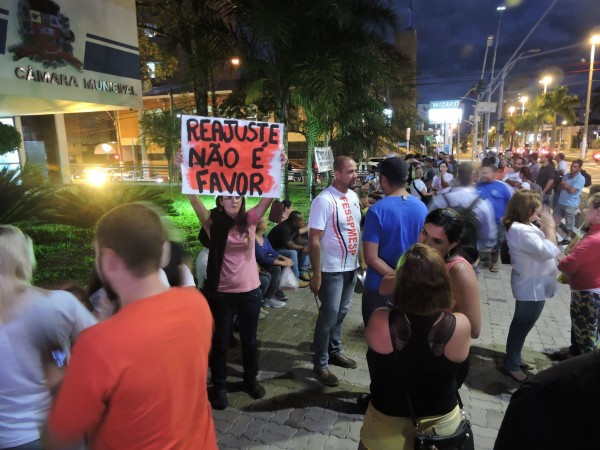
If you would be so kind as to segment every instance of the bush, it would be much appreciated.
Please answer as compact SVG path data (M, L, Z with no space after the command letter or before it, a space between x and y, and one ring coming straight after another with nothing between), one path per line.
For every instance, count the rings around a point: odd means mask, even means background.
M11 169L5 168L0 171L0 223L7 224L13 224L25 221L37 221L44 215L48 198L51 194L53 189L41 180L37 183L30 169L26 168L22 175L20 169Z
M75 185L56 190L50 198L47 210L44 219L47 223L61 224L84 228L92 228L105 213L120 205L133 202L149 202L161 208L168 214L173 214L172 202L163 189L150 186L107 186L103 188L80 185Z
M16 128L12 126L4 124L0 122L0 156L18 149L21 144L22 140L20 134Z

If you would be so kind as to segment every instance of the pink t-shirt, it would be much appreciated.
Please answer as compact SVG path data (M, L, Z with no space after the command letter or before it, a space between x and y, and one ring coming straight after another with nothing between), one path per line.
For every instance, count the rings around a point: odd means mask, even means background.
M255 231L259 218L254 208L248 211L248 231L244 234L240 234L234 227L230 230L226 244L221 270L218 292L231 293L237 293L248 292L259 287L260 283L255 255Z

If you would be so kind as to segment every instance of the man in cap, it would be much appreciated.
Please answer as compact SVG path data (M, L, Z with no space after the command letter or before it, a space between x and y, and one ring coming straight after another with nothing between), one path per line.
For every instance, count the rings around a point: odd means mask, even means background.
M390 299L380 295L378 291L382 278L386 275L394 273L399 258L409 247L417 242L427 214L427 208L421 200L414 196L409 194L405 188L408 172L408 165L400 158L387 158L381 162L380 184L385 197L370 207L365 218L365 222L363 234L363 254L368 267L366 274L362 303L363 322L366 326L373 311L378 308L390 305Z

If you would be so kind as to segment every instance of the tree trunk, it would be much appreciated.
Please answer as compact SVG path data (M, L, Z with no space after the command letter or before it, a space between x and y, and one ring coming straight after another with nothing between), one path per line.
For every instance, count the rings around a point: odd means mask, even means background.
M285 150L289 159L288 144L289 113L289 94L287 89L280 87L281 96L279 105L278 118L279 122L283 124L284 128L284 133L283 142ZM285 164L282 168L282 188L281 197L286 200L289 200L289 190L288 171L289 164Z
M551 140L552 144L551 149L556 148L554 147L558 148L556 140L557 132L557 130L556 121L557 117L555 113L554 116L552 126L552 138L551 136L552 142Z

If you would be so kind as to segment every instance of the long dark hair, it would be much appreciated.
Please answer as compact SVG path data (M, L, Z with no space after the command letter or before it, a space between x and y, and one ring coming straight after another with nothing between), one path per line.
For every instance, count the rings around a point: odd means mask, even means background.
M449 253L446 257L447 260L455 256L461 256L472 264L477 260L479 256L477 248L471 248L469 236L465 236L465 218L457 211L451 208L440 208L430 212L426 217L425 222L443 228L449 242L457 244Z
M248 215L246 209L246 204L245 197L241 197L241 206L239 211L235 218L233 219L234 223L233 225L238 233L243 235L248 233L248 226L249 228L248 219ZM216 204L219 211L225 214L223 203L223 196L218 196L216 199Z
M443 228L450 243L458 243L460 246L460 237L464 227L464 220L460 213L451 208L440 208L430 212L426 217L425 222Z

